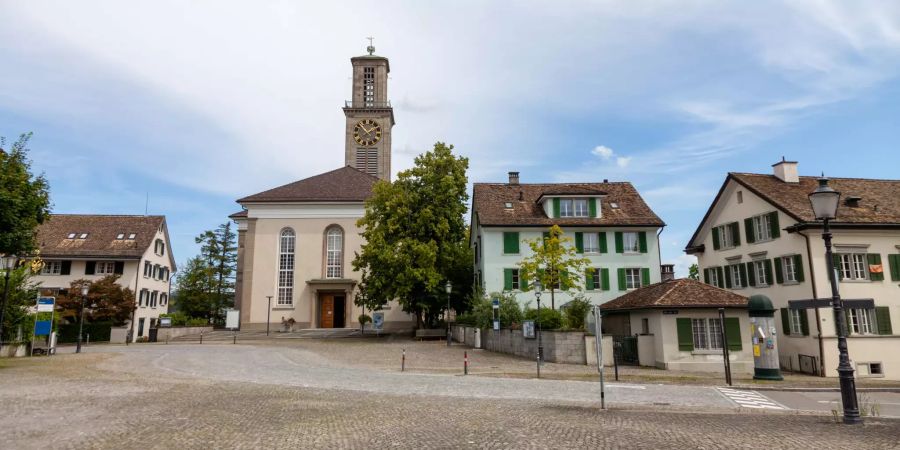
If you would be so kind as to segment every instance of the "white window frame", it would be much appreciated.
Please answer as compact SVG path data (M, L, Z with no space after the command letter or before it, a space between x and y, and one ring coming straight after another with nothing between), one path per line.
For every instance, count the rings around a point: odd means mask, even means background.
M514 268L512 269L511 270L511 289L514 290L519 290L521 289L520 282L519 269L515 268Z
M731 223L715 226L714 232L718 234L719 237L720 249L729 249L735 247L732 235L728 227Z
M727 266L729 272L728 276L731 276L731 281L732 289L741 289L743 286L740 270L740 264L731 264Z
M623 253L640 253L640 241L638 232L623 232Z
M867 335L876 334L875 309L851 308L849 310L850 322L849 329L852 334Z
M600 268L588 268L591 272L593 285L591 286L586 286L586 289L597 290L601 290L602 286L601 273ZM626 279L627 281L627 274Z
M841 262L840 268L842 277L843 280L864 281L869 281L869 273L866 253L839 253Z
M717 318L691 318L693 346L695 350L704 350L709 351L722 349L721 321Z
M794 259L794 255L789 256L784 256L780 257L781 259L782 271L783 279L785 283L797 283L797 268Z
M343 239L343 231L338 227L330 227L326 233L326 270L325 279L338 279L342 277Z
M44 261L41 270L41 275L60 275L61 273L62 261Z
M802 334L802 323L801 314L806 312L805 310L799 309L789 309L790 334L794 335L798 335Z
M577 198L573 200L573 217L589 217L589 210L588 199L584 198Z
M599 243L599 238L598 233L594 232L590 233L583 233L583 247L584 253L590 253L594 254L600 252Z
M641 287L641 268L625 268L625 286L627 290L637 289Z
M95 264L95 269L94 273L97 275L106 275L115 273L115 262L109 261L96 261Z
M562 198L560 199L559 212L559 217L574 217L574 210L573 199Z
M766 275L766 267L765 260L753 260L752 263L754 267L754 274L756 277L756 287L765 287L769 286L767 282Z
M293 229L285 228L279 234L279 251L278 258L277 287L276 306L288 307L293 306L294 273L295 265L296 235Z
M753 226L753 231L755 239L755 242L765 242L773 239L771 232L771 221L769 213L755 216L751 218Z
M712 267L708 269L708 280L710 285L718 287L720 285L718 277L718 274L717 267Z

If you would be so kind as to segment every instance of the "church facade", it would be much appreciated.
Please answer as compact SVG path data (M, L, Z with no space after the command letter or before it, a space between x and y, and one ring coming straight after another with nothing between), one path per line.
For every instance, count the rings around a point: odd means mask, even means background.
M351 262L363 243L360 229L355 222L364 215L366 202L378 180L390 181L391 133L394 122L393 110L387 97L388 59L374 54L374 47L369 46L367 55L351 58L353 75L351 100L345 102L345 165L341 168L238 199L243 210L230 216L238 226L238 252L235 306L240 312L241 330L265 329L268 323L278 330L283 321L294 322L294 328L359 328L358 315L373 313L353 305L361 274L353 270ZM385 330L409 330L415 327L415 316L404 313L395 301L383 307Z

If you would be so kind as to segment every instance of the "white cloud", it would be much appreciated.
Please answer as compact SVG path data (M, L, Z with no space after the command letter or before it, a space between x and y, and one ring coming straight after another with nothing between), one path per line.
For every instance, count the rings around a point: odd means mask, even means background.
M621 156L616 158L616 163L618 167L623 168L627 167L632 159L632 157L621 157Z
M592 150L592 154L593 154L605 160L609 160L614 154L614 152L611 148L601 145L599 145Z

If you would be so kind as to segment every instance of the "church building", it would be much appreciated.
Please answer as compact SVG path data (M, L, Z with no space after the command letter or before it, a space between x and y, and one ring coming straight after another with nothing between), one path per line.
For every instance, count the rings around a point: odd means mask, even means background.
M356 223L364 214L366 202L379 179L390 182L391 133L395 120L387 94L387 82L390 69L388 59L374 54L374 48L370 44L367 55L352 57L352 97L343 107L346 123L343 167L236 200L244 210L229 216L238 224L238 253L235 306L240 312L241 330L265 329L268 320L278 330L283 321L293 320L295 328L359 328L358 317L365 312L353 302L361 276L350 263L364 242ZM383 307L385 330L412 330L415 325L415 316L404 313L395 301Z

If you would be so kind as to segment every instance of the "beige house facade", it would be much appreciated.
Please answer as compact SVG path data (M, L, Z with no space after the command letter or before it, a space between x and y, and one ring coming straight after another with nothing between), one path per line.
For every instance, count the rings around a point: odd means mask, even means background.
M900 320L900 181L832 178L828 184L843 194L833 226L834 259L826 262L821 223L816 222L807 197L817 186L817 177L799 177L796 162L783 161L774 165L772 174L730 173L685 251L697 256L699 268L705 282L748 296L761 293L771 299L777 310L780 362L783 369L836 377L838 361L836 323L831 306L812 307L808 300L831 298L828 270L834 270L839 280L839 291L844 303L848 328L848 349L858 377L900 379L900 331L894 327Z
M359 316L364 313L374 317L373 311L365 311L354 304L362 274L352 269L352 260L363 244L362 231L356 224L365 213L365 203L378 181L390 181L391 130L394 124L393 111L387 98L388 59L374 54L374 48L370 46L367 55L352 58L352 100L346 101L343 108L346 124L345 132L344 167L239 199L243 210L230 216L238 225L238 252L235 305L239 312L241 330L282 329L282 323L289 323L287 329L322 328L359 328ZM393 301L377 312L384 320L382 329L386 331L412 330L415 326L415 317L402 311L397 302Z
M33 278L39 285L42 295L55 296L68 291L71 282L81 279L96 281L110 275L119 275L118 284L134 292L136 307L132 318L127 325L131 342L148 337L151 328L156 327L160 315L168 312L172 276L177 269L172 253L165 216L91 215L55 214L38 228L39 254L43 264L41 271Z

